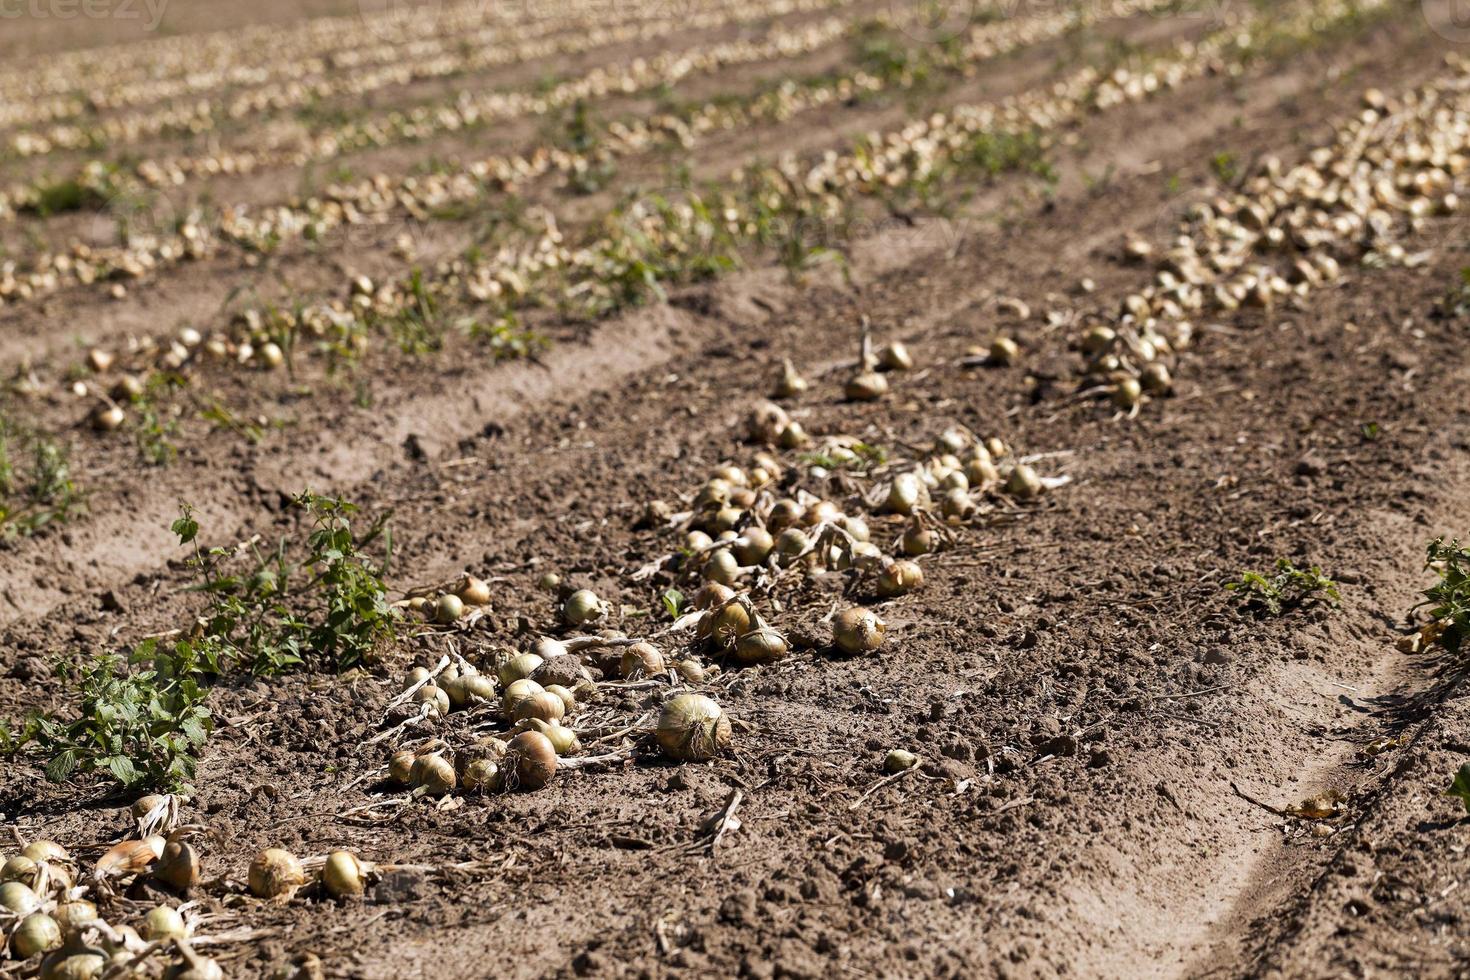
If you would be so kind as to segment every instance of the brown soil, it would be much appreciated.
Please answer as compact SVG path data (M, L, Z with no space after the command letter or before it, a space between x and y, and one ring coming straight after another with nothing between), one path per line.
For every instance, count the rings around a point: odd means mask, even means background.
M1149 275L1117 260L1120 233L1167 228L1185 189L1213 186L1212 157L1300 156L1372 86L1394 93L1431 77L1453 45L1429 30L1415 11L1230 78L1207 78L1068 130L1052 188L1013 174L988 183L948 219L888 220L852 251L850 280L755 267L603 324L548 323L555 345L538 361L492 365L455 350L417 361L384 353L366 363L373 407L354 407L352 381L218 373L197 384L243 410L287 421L257 446L186 420L174 466L144 468L129 444L84 432L82 402L54 394L31 411L75 443L77 477L91 492L88 516L28 539L0 540L0 718L64 703L64 691L36 670L48 656L89 656L177 626L198 609L167 528L181 500L194 502L210 545L299 530L285 496L308 485L394 516L393 582L404 589L470 571L495 577L494 614L457 637L467 652L518 640L518 618L541 630L552 604L534 585L545 569L641 609L654 597L626 575L669 543L637 523L647 500L679 500L724 461L749 457L740 424L788 356L814 384L792 410L811 433L850 433L878 446L926 445L951 424L1002 438L1068 484L925 561L926 588L879 606L890 632L880 656L842 659L825 648L823 618L853 584L838 572L822 577L781 616L793 637L820 637L777 666L727 670L712 686L738 729L727 757L681 768L645 757L610 770L566 772L542 792L495 795L443 811L419 802L370 821L346 813L392 794L376 781L385 746L369 744L408 664L438 659L444 640L408 643L351 683L316 674L221 681L210 700L219 727L204 756L186 818L205 824L204 876L240 879L251 854L268 845L313 855L348 846L371 860L480 870L397 873L357 903L304 898L276 907L208 888L205 900L265 934L218 950L229 976L262 976L314 953L330 976L1459 976L1470 970L1470 893L1461 883L1470 819L1442 792L1470 749L1462 665L1393 648L1421 589L1424 545L1437 534L1470 536L1470 379L1464 322L1432 315L1459 272L1470 216L1437 217L1413 245L1433 252L1418 268L1358 269L1306 305L1211 318L1183 362L1175 393L1126 420L1060 386L1073 357L1039 314L1020 324L996 312L996 297L1019 296L1035 310L1113 305ZM79 291L5 314L0 358L60 361L72 346L208 320L234 287L279 272L295 291L392 259L383 248L293 258L286 269L249 270L224 260L180 268L121 304ZM0 821L91 855L125 829L127 801L99 779L52 787L25 753L0 769ZM1257 619L1222 585L1280 557L1321 566L1342 584L1342 602ZM837 135L903 118L906 107L887 103L708 148L708 165L841 141ZM889 399L859 407L841 400L862 315L917 355ZM1015 368L965 369L959 359L1004 328L1026 352ZM1052 48L1006 61L1016 88L1035 88L1067 70ZM1320 824L1272 812L1329 789L1342 794L1343 817ZM658 689L630 687L603 696L629 724L663 700ZM737 789L740 826L713 846L702 826ZM921 769L883 783L882 758L895 745L923 755ZM1401 735L1403 745L1362 762L1368 742ZM1148 23L1149 37L1187 36L1194 28ZM891 541L902 525L875 517L874 540Z

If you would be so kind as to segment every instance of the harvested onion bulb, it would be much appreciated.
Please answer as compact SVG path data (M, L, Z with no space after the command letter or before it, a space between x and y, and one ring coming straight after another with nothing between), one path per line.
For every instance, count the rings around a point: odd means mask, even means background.
M872 611L861 607L851 607L838 614L833 623L833 640L839 648L848 654L862 654L876 650L882 645L887 625Z
M260 852L251 863L248 870L248 885L251 892L258 897L269 899L288 898L306 881L301 862L291 852L278 848L269 848Z
M731 738L731 726L729 720L717 703L704 695L685 694L674 697L664 704L659 716L655 733L656 739L665 754L678 761L704 761L714 757L728 746Z

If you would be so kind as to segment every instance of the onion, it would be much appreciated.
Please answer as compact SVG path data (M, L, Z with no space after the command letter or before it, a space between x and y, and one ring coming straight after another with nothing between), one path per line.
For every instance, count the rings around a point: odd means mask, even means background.
M98 861L95 870L100 875L114 874L121 875L144 873L160 856L165 845L164 838L156 836L151 836L141 840L123 841L109 849Z
M90 950L74 953L64 949L49 955L42 963L41 980L98 980L108 968L108 958L101 953Z
M464 790L478 792L500 790L503 781L500 765L496 760L484 757L471 760L466 766L462 782Z
M166 805L169 799L168 795L156 794L151 794L142 797L135 801L129 808L130 816L136 821L142 821L155 810Z
M734 542L733 554L741 566L753 566L762 563L774 548L774 540L769 532L758 526L750 526Z
M969 460L965 465L964 473L971 486L982 488L993 484L999 480L999 473L987 452L983 457L977 456Z
M553 592L559 588L561 581L560 576L554 572L546 572L538 579L538 586L542 591Z
M153 877L176 890L185 891L197 884L200 874L198 855L192 846L182 841L169 841L165 846L159 859L153 870Z
M703 684L706 678L705 668L698 661L691 659L686 659L673 663L672 668L679 677L690 684Z
M543 690L517 701L511 715L513 720L539 719L545 721L558 721L565 715L565 704L557 695Z
M741 575L740 564L732 553L727 549L722 548L710 553L704 568L704 575L709 581L729 586L738 581Z
M365 889L365 869L356 856L349 851L338 850L329 854L320 874L321 882L329 894L336 898L341 898L362 895Z
M415 666L406 674L403 689L406 690L411 687L422 682L427 682L430 678L430 673L424 666Z
M751 441L766 445L774 445L790 423L789 415L780 406L770 402L762 402L753 408L747 422L747 430Z
M507 718L514 718L517 708L520 703L544 692L544 688L538 683L529 679L524 678L507 685L502 696L501 707L502 714Z
M426 684L414 692L413 700L418 703L431 705L430 716L441 716L448 713L451 706L448 694L440 688L433 684Z
M900 341L892 341L884 347L880 353L880 362L882 366L890 370L905 371L912 369L914 362L905 345Z
M833 640L841 650L850 654L862 654L876 650L882 645L887 625L872 611L861 607L851 607L838 614L833 621Z
M70 933L98 919L96 907L92 902L81 899L75 899L58 905L53 915L65 934Z
M735 591L726 585L715 582L708 582L696 592L692 601L693 608L697 610L706 610L721 606L736 596Z
M940 511L945 518L963 519L975 508L966 490L956 487L947 491L941 499Z
M1101 325L1091 327L1084 336L1081 346L1083 353L1089 356L1096 356L1111 347L1116 339L1116 332L1109 327Z
M1141 398L1142 390L1139 380L1132 378L1124 378L1115 385L1111 397L1114 405L1121 409L1130 410L1138 405Z
M248 885L251 892L258 897L269 899L289 898L306 881L301 862L291 852L278 848L269 848L262 851L253 859L248 870Z
M808 388L808 383L796 370L790 359L784 359L782 375L776 387L777 397L788 398L794 398L804 393Z
M491 598L489 583L474 576L467 575L461 582L457 591L457 595L465 605L478 606L485 606L490 604Z
M922 586L923 582L923 571L916 562L905 560L887 562L881 569L877 583L877 589L880 596L888 598L904 595Z
M1145 366L1141 372L1139 380L1143 389L1154 395L1167 395L1172 388L1172 380L1169 370L1163 363L1155 362Z
M844 395L850 401L860 401L864 402L875 401L883 397L888 391L888 383L884 376L875 371L867 370L856 375L847 382L844 388Z
M497 696L497 686L495 680L485 675L476 674L461 678L458 686L462 697L461 707L495 700Z
M583 589L573 592L567 599L563 607L563 617L570 626L580 626L600 620L607 614L607 607L592 590Z
M781 448L789 450L799 448L808 444L810 439L801 424L796 421L791 421L781 432L779 438L779 444Z
M508 743L507 764L514 774L516 786L533 790L545 786L554 775L557 765L557 754L552 742L544 735L535 731L526 731L517 735Z
M560 758L578 750L580 745L574 731L562 724L533 719L529 723L529 729L545 736L551 743L555 751Z
M412 767L416 757L415 753L408 749L403 749L393 753L390 758L389 765L390 780L398 786L410 786L412 781Z
M735 651L735 659L743 664L755 664L771 662L785 656L789 648L785 637L777 630L767 625L761 625L740 637L736 644Z
M927 554L935 550L936 543L935 534L916 519L909 523L906 527L901 540L901 546L904 554L915 557Z
M1042 493L1044 486L1033 468L1026 464L1017 464L1011 471L1007 479L1005 488L1007 493L1019 499L1033 499Z
M416 788L414 792L437 796L453 791L456 784L456 777L453 765L436 751L418 757L414 762L411 771L411 781Z
M0 868L0 882L18 881L34 886L39 874L40 868L36 861L22 854L18 854L8 858Z
M465 605L459 596L447 592L438 598L435 608L435 619L438 623L447 625L457 621L464 613Z
M989 352L989 358L991 363L1004 366L1013 364L1019 357L1020 351L1015 341L1008 337L998 336L992 340Z
M886 754L883 764L883 772L890 774L895 774L912 768L918 764L919 760L918 756L911 752L900 749L893 749Z
M798 502L789 498L779 500L772 506L765 522L767 527L778 533L786 528L801 524L804 516L805 508Z
M639 642L627 647L620 658L620 672L624 679L632 680L662 674L666 668L664 657L656 647L646 642Z
M782 559L789 560L805 553L810 544L809 538L804 531L795 527L789 527L781 532L776 542L776 551Z
M146 914L141 934L150 941L183 938L187 936L187 928L181 915L176 909L168 906L157 906Z
M740 636L749 631L751 624L750 614L741 601L732 601L719 608L707 611L700 620L696 630L697 636L702 639L708 639L723 649L732 649Z
M911 515L927 502L928 492L918 474L909 472L896 475L890 484L886 504L888 511L906 516Z
M43 862L62 862L70 860L68 852L52 840L35 840L22 849L21 855L38 863Z
M91 415L91 423L94 429L105 432L117 430L125 420L123 409L116 405L105 405L98 405Z
M710 759L728 747L731 736L730 722L717 703L704 695L686 694L674 697L664 704L659 716L655 733L656 740L665 754L678 761L704 761Z
M51 917L41 912L33 912L25 917L15 929L10 938L11 949L16 958L23 960L62 946L62 934L59 924Z
M508 686L516 681L529 677L544 663L544 658L536 653L524 653L513 657L505 663L501 665L497 671L497 676L502 686Z

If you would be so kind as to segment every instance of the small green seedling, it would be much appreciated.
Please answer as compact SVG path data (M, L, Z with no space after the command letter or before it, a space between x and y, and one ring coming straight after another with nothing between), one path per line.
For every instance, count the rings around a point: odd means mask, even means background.
M1314 566L1306 570L1298 569L1289 559L1277 559L1274 575L1267 576L1257 572L1243 571L1240 581L1226 583L1226 589L1243 593L1246 606L1266 611L1270 616L1279 616L1285 611L1303 606L1313 601L1324 598L1334 606L1340 604L1341 598L1336 582L1324 575L1319 567Z

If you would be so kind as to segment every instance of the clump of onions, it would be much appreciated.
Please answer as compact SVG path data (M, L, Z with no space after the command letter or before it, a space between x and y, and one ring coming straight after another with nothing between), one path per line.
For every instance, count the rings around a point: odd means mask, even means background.
M712 758L728 747L731 737L731 726L729 720L717 703L707 696L695 694L683 694L675 697L666 702L661 709L655 732L656 740L665 754L678 761L704 761Z
M258 853L249 866L247 879L249 890L257 897L268 899L281 899L290 897L305 881L305 875L300 861L290 852L280 848L268 848Z
M514 774L516 786L533 790L538 789L549 783L555 773L557 765L557 755L554 745L545 735L535 731L524 731L510 740L506 757L506 764Z
M1007 479L1005 489L1008 494L1019 499L1026 500L1033 499L1042 493L1044 486L1040 478L1032 467L1023 463L1018 463L1011 471Z
M663 673L667 667L662 653L650 643L640 642L627 647L620 658L620 673L624 679L633 680L645 677L649 677Z
M411 769L410 781L415 786L415 792L433 796L441 796L454 790L457 781L454 766L442 755L436 752L431 752L416 758Z
M168 906L157 906L146 914L141 932L143 937L151 941L182 938L187 937L187 928L182 916L176 909Z
M880 570L877 582L877 591L881 597L890 598L904 595L921 587L923 583L923 573L921 567L915 562L907 560L897 560L885 563Z
M17 959L24 960L36 955L58 948L62 945L62 931L59 925L52 917L41 912L33 912L25 917L13 931L10 938L11 951Z
M872 370L865 370L850 378L844 387L844 394L848 401L868 402L875 401L887 394L889 387L887 380L882 374Z
M562 612L565 622L573 627L582 626L602 619L607 613L607 607L593 591L582 588L572 593L564 603Z
M200 874L198 854L188 842L175 840L167 842L162 853L152 872L154 878L179 891L184 891L197 884Z
M486 581L471 575L466 575L460 583L456 593L464 604L470 606L485 606L490 604L491 599L490 586Z
M850 654L864 654L876 650L882 645L887 626L873 611L860 607L851 607L838 614L833 621L833 638L839 649Z
M366 885L365 867L354 854L345 850L337 850L328 855L320 874L320 879L324 888L335 898L353 897L362 895Z

